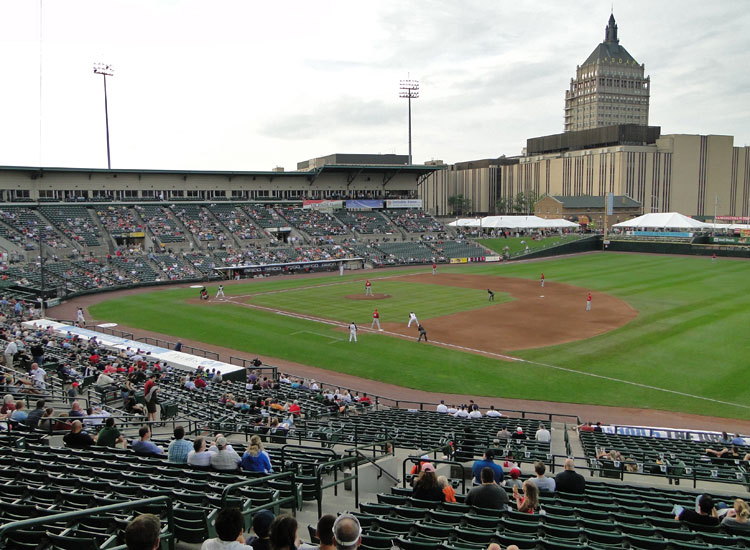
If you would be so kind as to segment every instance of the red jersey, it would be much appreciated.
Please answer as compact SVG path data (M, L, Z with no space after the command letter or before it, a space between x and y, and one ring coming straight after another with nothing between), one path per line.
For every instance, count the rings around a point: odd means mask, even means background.
M368 279L366 282L366 287L370 287L371 285L371 283Z
M436 263L435 265L434 263L432 266L433 269L436 269L437 267Z
M374 311L373 314L373 318L378 319L379 317L379 313L376 311Z
M545 278L544 274L542 272L541 276L541 280L544 280Z
M155 384L156 383L152 380L149 380L145 383L144 388L144 395L148 395L148 394L151 389Z
M591 293L588 293L587 297L587 301L590 302L592 301L592 297Z

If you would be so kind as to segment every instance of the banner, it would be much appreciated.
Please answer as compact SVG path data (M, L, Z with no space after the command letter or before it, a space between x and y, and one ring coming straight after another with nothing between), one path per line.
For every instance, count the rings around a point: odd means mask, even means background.
M740 232L740 236L743 237L750 237L750 229L741 229Z
M422 199L395 199L393 200L386 200L386 208L412 208L421 209L423 205Z
M750 217L736 216L717 216L715 219L718 221L729 221L746 222L750 222Z
M325 210L342 209L344 204L343 200L303 200L303 209L316 209Z
M723 244L750 244L750 237L712 237L711 240L712 243Z
M450 261L451 264L468 263L468 258L451 258Z
M626 231L626 235L637 236L667 237L680 237L685 238L694 236L692 232L680 232L658 231Z
M500 256L488 256L483 260L486 262L499 262L500 260Z
M383 200L367 200L364 199L360 200L346 200L346 209L368 209L383 208Z

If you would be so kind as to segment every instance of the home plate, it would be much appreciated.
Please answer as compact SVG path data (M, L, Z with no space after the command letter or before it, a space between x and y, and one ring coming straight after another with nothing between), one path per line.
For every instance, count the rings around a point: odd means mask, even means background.
M196 289L200 289L203 288L203 285L192 285L188 288Z

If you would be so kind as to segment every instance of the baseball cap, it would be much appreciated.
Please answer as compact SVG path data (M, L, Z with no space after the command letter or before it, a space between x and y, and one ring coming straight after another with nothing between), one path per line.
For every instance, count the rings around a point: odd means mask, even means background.
M514 479L515 479L519 478L521 473L519 468L512 468L509 473L510 477Z
M523 433L523 431L522 427L518 426L520 427L517 427L517 432L519 433Z
M227 441L225 437L221 436L217 438L215 443L218 448L222 448L226 447L227 443Z
M263 510L253 515L252 520L252 526L254 531L258 537L263 538L268 536L271 524L274 518L274 514L269 510Z
M71 386L74 388L75 388L79 387L79 383L77 382L73 382Z
M426 463L422 466L422 470L426 472L435 472L435 466L430 463Z

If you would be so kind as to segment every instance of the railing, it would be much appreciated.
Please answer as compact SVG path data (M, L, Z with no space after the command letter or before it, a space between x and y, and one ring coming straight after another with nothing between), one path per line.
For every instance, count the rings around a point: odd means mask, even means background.
M466 467L461 463L449 460L437 459L430 459L429 462L434 465L437 464L448 464L452 467L461 468L461 475L462 493L466 493ZM402 461L402 479L403 487L407 487L407 478L406 467L408 463L417 464L424 461L421 456L410 456Z
M218 353L200 348L183 344L179 351L186 353L203 357L207 359L217 360L218 362L220 356ZM148 337L140 337L135 340L146 344L169 349L175 349L176 343L156 338Z
M358 466L358 460L351 456L342 458L325 463L318 464L315 469L317 509L319 519L322 515L322 494L324 489L334 487L334 496L338 496L338 485L354 481L355 507L359 507ZM325 470L333 467L334 480L326 484L322 484L322 476ZM339 467L344 467L347 465L354 465L354 474L349 474L345 473L339 480L338 473Z
M110 327L103 327L93 324L85 324L82 328L122 338L132 340L134 336L133 333L128 332L117 329ZM75 327L75 322L66 320L67 321L59 321L64 323L74 325Z
M0 527L0 541L4 541L8 533L51 523L63 522L74 519L112 512L120 512L152 505L165 504L167 508L167 516L169 549L174 550L175 546L174 535L174 527L173 500L167 496L159 496L150 498L75 511L67 512L7 523Z
M391 456L395 456L394 440L384 440L350 448L345 449L346 453L351 456L353 455L361 458L378 469L378 479L384 475L390 478L396 484L400 482L400 480L381 467L376 461L377 446L381 446L383 449L383 455L390 454ZM371 458L365 455L362 451L362 449L367 449L372 447L373 456Z
M292 470L259 477L255 477L228 485L222 490L221 503L221 507L226 508L228 499L231 492L240 487L249 487L263 484L272 480L283 480L289 477L292 490L292 495L288 497L276 498L270 502L265 504L253 507L243 511L244 516L251 515L258 511L274 507L277 511L280 506L288 503L292 504L291 509L296 516L296 511L301 505L301 497L295 481L295 474Z
M262 365L257 367L253 365L254 359L250 360L243 358L234 356L230 356L229 363L233 365L240 366L246 369L254 370L258 373L262 375L267 372L270 372L272 380L278 380L278 371L277 367L266 365Z

